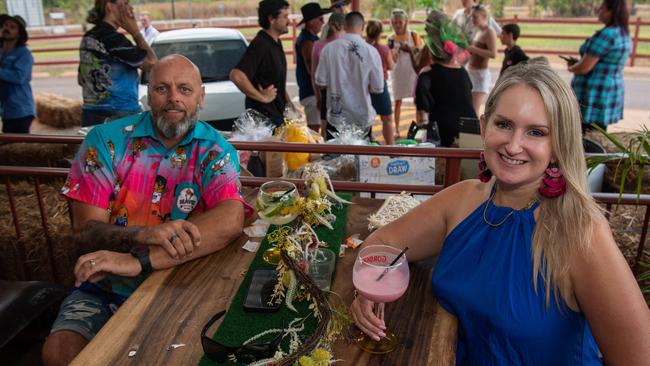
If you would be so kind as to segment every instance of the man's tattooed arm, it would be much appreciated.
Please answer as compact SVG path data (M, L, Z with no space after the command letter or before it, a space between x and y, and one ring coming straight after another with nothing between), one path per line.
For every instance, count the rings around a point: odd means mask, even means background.
M95 220L89 220L81 230L73 235L76 244L82 254L88 253L100 250L107 250L119 252L129 252L136 243L135 236L140 228L134 226L130 227L119 226L102 222Z

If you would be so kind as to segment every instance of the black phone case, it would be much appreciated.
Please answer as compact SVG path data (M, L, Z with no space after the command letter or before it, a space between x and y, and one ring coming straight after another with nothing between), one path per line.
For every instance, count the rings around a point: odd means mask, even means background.
M277 277L277 271L274 269L257 269L254 272L250 283L247 292L243 305L244 310L254 312L273 312L278 310L281 304L269 304L275 286L278 280Z

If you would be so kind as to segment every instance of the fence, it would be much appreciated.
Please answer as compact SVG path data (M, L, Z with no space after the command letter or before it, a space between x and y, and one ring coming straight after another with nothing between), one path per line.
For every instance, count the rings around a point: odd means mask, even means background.
M539 24L547 24L552 25L556 24L593 25L601 24L596 20L553 18L542 19L530 18L520 18L515 15L513 18L503 18L497 19L500 23ZM650 59L650 54L642 54L637 52L638 44L642 42L650 42L650 38L640 37L640 31L642 26L650 26L650 22L641 20L641 17L638 17L630 24L633 29L632 42L632 51L629 60L630 66L634 66L637 58ZM299 31L295 18L290 22L290 30L289 35L282 36L281 40L286 41L290 40L292 45L289 49L285 49L285 54L291 55L295 64L294 45ZM554 35L532 34L522 34L521 38L542 39L581 40L586 38L581 35ZM30 40L52 40L69 39L80 40L84 33L71 33L69 34L31 36ZM526 49L526 52L531 54L568 55L578 55L578 51L565 51L545 49ZM31 50L34 54L44 53L78 51L78 47L55 47L53 48L35 48ZM40 66L63 65L74 65L78 64L78 59L72 60L37 61L35 65ZM218 27L242 30L245 29L256 29L260 26L253 24L232 24L228 25L218 25ZM423 21L412 20L411 24L423 24ZM384 23L389 25L389 21L385 20ZM162 29L162 31L173 30L171 29ZM250 41L252 37L245 37Z
M432 157L445 159L444 185L416 185L369 183L346 181L332 181L335 190L357 192L370 192L395 193L405 191L416 194L432 195L444 188L460 181L462 159L478 159L481 150L473 149L435 148L415 148L391 146L366 146L256 142L232 142L236 150L324 153L364 155L401 156L420 157ZM68 168L23 167L25 166L0 166L0 175L4 180L8 196L8 201L17 238L22 235L16 214L15 202L12 192L10 178L18 176L32 176L38 202L42 226L48 245L48 253L53 254L52 244L49 238L47 220L40 191L39 177L67 177ZM633 194L620 195L613 193L594 193L593 197L600 203L606 205L607 215L610 219L609 213L615 204L640 206L645 206L644 220L632 267L634 272L638 273L640 262L643 256L650 218L650 195L637 196ZM53 143L80 144L84 138L77 136L27 135L19 134L0 134L0 143L20 142L35 143ZM258 187L265 182L274 179L265 177L241 177L242 186ZM303 183L300 179L289 180L301 187ZM23 259L24 253L19 253Z

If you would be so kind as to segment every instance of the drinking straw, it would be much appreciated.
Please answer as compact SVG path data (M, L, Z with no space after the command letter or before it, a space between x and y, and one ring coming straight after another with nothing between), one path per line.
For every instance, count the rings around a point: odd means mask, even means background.
M375 280L377 281L381 280L383 277L390 269L405 253L409 248L407 245L399 254L389 265L385 270L385 271L380 274L380 276Z

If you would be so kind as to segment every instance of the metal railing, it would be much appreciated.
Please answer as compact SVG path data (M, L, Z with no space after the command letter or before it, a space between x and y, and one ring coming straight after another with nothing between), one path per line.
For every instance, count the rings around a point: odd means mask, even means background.
M460 167L462 159L478 159L481 150L473 149L401 147L391 146L366 146L264 142L231 142L237 150L288 152L296 152L391 156L432 157L445 159L444 185L417 185L370 183L347 181L332 181L335 190L357 192L384 193L398 193L404 191L416 194L432 195L444 188L460 181L461 175ZM33 177L41 218L41 222L48 244L48 252L53 262L53 252L42 197L39 178L45 177L66 178L69 169L62 168L13 166L0 166L0 173L6 186L12 219L17 238L21 238L22 233L18 223L14 197L12 191L10 178L21 176ZM634 194L594 193L593 197L597 202L606 205L606 217L610 219L610 212L613 205L624 205L645 206L644 220L632 268L636 274L639 269L639 263L643 255L650 218L650 195L643 194L638 197ZM81 144L83 137L75 136L33 135L15 134L0 134L0 142L48 143ZM242 186L258 187L265 182L280 178L256 177L241 177ZM304 183L298 179L287 179L300 186ZM24 259L24 250L19 255Z

